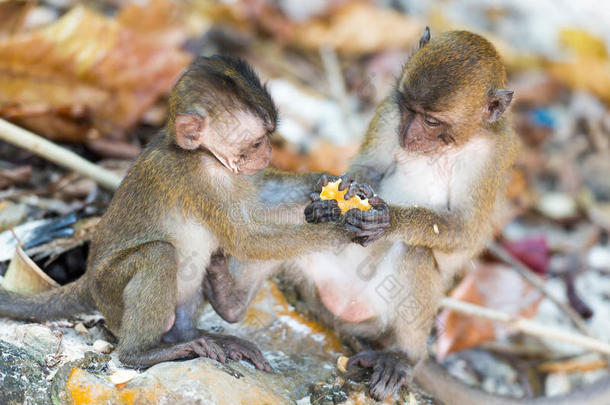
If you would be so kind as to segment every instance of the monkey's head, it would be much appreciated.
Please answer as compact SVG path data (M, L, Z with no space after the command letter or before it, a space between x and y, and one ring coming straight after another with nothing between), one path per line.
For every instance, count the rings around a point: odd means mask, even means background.
M467 31L454 31L444 33L431 39L429 30L427 27L420 40L419 47L405 65L395 93L400 112L399 144L408 151L424 153L433 153L447 145L464 142L479 128L495 125L509 105L512 99L513 92L504 89L506 74L502 61L493 45L481 36Z
M269 137L276 130L278 114L273 101L267 90L251 67L242 59L220 56L198 58L193 62L179 80L170 95L168 132L179 148L197 153L211 153L228 169L234 173L252 174L266 167L269 163L271 156L271 145Z

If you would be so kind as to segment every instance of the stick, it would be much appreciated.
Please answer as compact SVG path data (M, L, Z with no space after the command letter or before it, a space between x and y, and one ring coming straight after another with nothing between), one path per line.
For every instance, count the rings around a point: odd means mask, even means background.
M580 334L545 326L533 321L524 318L512 316L505 313L473 304L446 297L442 299L441 306L448 309L467 315L473 316L509 325L519 331L531 335L544 338L549 338L581 347L597 352L610 355L610 343L605 342Z
M553 295L547 287L542 279L531 270L517 260L501 246L494 242L490 242L487 246L488 250L495 256L509 265L515 270L527 281L540 291L564 312L567 314L570 319L579 330L587 336L591 336L591 333L579 314L572 308Z
M45 139L31 132L17 126L5 120L0 119L0 139L32 152L58 165L72 170L92 179L105 188L112 190L116 190L121 182L121 177L99 166L92 163L76 154Z

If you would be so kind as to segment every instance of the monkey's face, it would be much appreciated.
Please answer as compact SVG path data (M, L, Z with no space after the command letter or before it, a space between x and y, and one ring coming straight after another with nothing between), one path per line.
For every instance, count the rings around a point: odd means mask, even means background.
M275 128L269 125L265 126L259 118L249 113L240 111L235 114L223 114L210 117L203 117L198 114L179 114L175 119L175 136L177 144L183 149L197 151L210 151L222 165L235 174L253 174L269 165L271 157L271 145L269 137Z
M221 163L235 174L253 174L269 165L271 157L271 145L269 137L274 128L267 128L259 117L247 112L239 111L233 114L225 114L212 118L210 132L204 146L215 155Z
M445 146L457 142L451 134L451 126L448 122L444 120L444 116L432 111L426 110L413 101L406 98L402 93L398 93L397 101L400 113L400 121L398 133L398 140L401 147L410 152L425 153L432 153Z

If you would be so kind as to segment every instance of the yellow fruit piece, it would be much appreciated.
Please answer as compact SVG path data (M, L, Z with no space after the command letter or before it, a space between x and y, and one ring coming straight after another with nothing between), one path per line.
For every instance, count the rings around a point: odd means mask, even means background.
M348 190L339 191L339 185L341 181L340 179L334 182L331 182L324 186L320 194L320 198L323 200L336 200L341 211L341 215L344 215L349 209L356 208L362 211L366 211L370 210L371 206L368 201L368 199L362 199L356 195L346 201L344 197Z

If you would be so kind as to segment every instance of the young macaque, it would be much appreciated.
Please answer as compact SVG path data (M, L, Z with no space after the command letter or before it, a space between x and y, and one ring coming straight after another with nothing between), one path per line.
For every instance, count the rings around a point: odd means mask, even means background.
M0 289L0 315L22 320L45 320L97 309L103 314L109 327L118 337L119 360L128 365L146 367L163 361L200 356L224 362L228 359L248 359L259 369L270 370L270 366L255 345L236 337L209 333L196 329L195 324L203 302L202 281L213 254L216 263L221 251L243 260L285 259L300 254L325 248L336 241L349 242L354 236L341 225L333 223L314 225L306 223L300 214L297 223L282 223L274 210L280 209L287 194L305 200L321 176L313 174L293 180L291 175L263 169L268 165L271 153L269 137L276 127L277 113L272 99L251 68L244 61L224 57L198 58L180 78L170 96L168 124L132 165L101 221L91 244L86 273L77 281L57 289L32 296L24 296ZM280 193L276 186L279 182L284 187Z
M426 343L445 287L464 263L479 253L491 235L494 219L503 202L503 189L518 149L518 141L504 115L514 92L505 89L506 72L494 46L479 35L464 31L447 32L431 40L428 28L421 39L419 48L407 62L394 90L378 108L367 132L365 140L349 171L357 181L371 184L389 204L390 228L385 229L385 209L369 211L351 209L342 216L335 205L312 193L313 201L305 210L308 222L341 221L355 232L355 240L368 247L350 244L339 249L316 252L282 263L288 276L322 319L344 334L373 342L378 350L363 351L349 359L348 368L364 367L373 369L369 393L378 401L393 394L413 376L421 386L447 404L610 404L610 384L607 379L586 391L567 396L533 400L520 400L494 396L461 384L426 357ZM230 285L231 297L215 296L214 307L228 321L239 320L261 282L257 267L231 258L228 265L234 277L221 266L210 273L209 289L221 290L220 284ZM359 192L367 196L366 187L359 187Z

